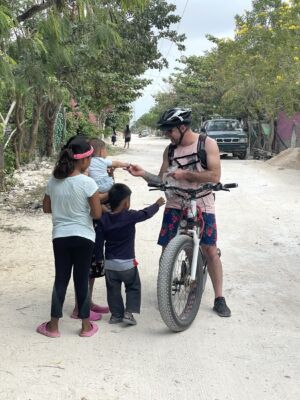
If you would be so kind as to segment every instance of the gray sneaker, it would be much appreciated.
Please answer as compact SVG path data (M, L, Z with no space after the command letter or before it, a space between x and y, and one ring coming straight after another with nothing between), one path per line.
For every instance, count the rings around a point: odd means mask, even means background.
M230 317L231 315L231 311L227 305L224 297L219 297L215 299L214 304L213 310L221 317Z
M112 315L110 318L109 323L110 324L117 324L122 322L123 320L123 318L121 317L116 317Z
M137 323L137 322L134 317L132 313L128 312L125 312L123 319L123 323L124 322L130 325L136 325Z

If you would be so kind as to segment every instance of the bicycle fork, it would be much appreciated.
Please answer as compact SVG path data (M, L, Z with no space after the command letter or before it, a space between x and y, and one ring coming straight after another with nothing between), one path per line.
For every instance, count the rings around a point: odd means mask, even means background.
M197 266L199 250L199 239L198 230L195 226L194 229L189 229L189 233L193 234L192 235L193 240L194 244L193 249L193 253L191 269L191 282L194 282L196 279ZM188 219L189 217L193 219L194 219L197 214L197 207L196 200L192 198L191 203L191 207L188 214Z
M199 250L199 238L198 234L197 229L195 229L187 231L192 234L193 241L194 243L193 248L193 252L191 270L191 282L194 282L196 279L197 266Z

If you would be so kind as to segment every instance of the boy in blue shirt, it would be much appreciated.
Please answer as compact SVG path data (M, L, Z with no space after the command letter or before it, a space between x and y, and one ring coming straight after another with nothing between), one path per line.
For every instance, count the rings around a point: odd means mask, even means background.
M141 285L135 257L135 224L151 218L165 202L164 198L160 197L155 203L150 206L138 211L134 210L130 210L130 202L131 190L124 184L119 183L113 185L109 192L109 200L111 211L104 214L100 221L101 228L105 242L105 274L108 304L112 315L110 319L109 323L113 324L121 322L125 322L131 325L136 325L136 321L132 313L140 313L141 295ZM126 308L124 305L121 290L122 283L125 283L126 295Z

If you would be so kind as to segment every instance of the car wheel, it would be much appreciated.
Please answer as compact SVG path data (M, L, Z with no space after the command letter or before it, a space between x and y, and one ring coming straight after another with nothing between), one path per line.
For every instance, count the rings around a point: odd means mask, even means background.
M237 154L238 159L242 160L246 159L247 155L247 151L242 152Z

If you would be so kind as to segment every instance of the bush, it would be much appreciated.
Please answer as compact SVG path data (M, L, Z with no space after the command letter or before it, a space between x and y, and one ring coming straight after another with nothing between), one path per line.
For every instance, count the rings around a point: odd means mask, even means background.
M74 113L69 113L67 114L66 125L66 136L64 140L65 141L66 141L71 137L77 134L83 134L89 138L93 137L97 137L101 135L101 130L88 120L82 115L77 116L79 115L74 116Z
M4 163L5 167L4 171L5 175L7 175L12 176L14 172L15 168L15 155L13 149L11 145L9 145L6 149L4 155Z

